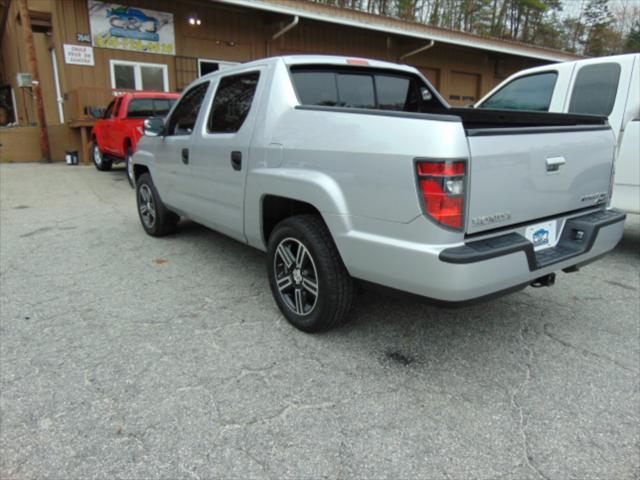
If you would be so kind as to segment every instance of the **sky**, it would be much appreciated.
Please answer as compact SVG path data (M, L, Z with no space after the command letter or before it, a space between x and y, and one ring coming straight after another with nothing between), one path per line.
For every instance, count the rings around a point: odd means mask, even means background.
M580 11L582 3L586 3L588 0L561 0L564 7L564 14L568 16L576 15ZM636 3L640 6L640 0L611 0L610 3L612 8L621 5L626 2L631 4Z

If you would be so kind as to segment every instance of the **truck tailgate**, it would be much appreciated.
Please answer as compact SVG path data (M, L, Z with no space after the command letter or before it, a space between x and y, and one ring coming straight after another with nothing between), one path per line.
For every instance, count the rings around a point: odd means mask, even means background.
M601 126L570 126L566 127L525 127L505 129L480 129L467 131L470 154L470 180L466 232L470 234L535 220L581 209L605 202L609 192L614 150L614 138L610 128Z

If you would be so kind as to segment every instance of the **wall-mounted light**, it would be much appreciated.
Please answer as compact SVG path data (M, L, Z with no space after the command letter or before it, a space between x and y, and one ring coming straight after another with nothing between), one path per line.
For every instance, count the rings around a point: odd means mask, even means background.
M201 19L196 15L190 15L188 18L188 23L192 26L200 26L202 23Z

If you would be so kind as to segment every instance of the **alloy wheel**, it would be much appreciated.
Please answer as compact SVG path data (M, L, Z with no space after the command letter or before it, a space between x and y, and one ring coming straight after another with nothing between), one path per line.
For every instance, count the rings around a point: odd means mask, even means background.
M304 316L309 315L314 309L318 301L319 287L319 280L317 270L313 259L310 253L303 243L296 239L290 237L282 240L277 247L274 257L274 272L277 288L282 299L289 309L297 315Z
M147 228L151 228L154 226L156 219L156 210L152 192L150 188L147 184L142 184L139 189L138 198L139 209L142 220Z
M93 159L95 163L98 167L102 165L103 157L101 152L97 144L93 146Z

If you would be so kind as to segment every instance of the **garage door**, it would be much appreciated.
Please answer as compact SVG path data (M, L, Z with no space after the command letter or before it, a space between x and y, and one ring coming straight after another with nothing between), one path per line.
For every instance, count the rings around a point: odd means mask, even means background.
M480 75L476 74L460 72L451 72L451 82L449 90L449 103L458 106L463 106L471 104L478 100L480 88Z

